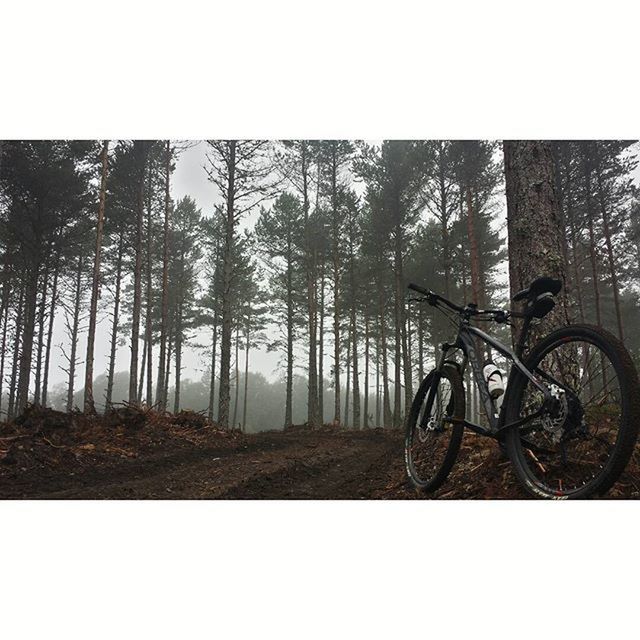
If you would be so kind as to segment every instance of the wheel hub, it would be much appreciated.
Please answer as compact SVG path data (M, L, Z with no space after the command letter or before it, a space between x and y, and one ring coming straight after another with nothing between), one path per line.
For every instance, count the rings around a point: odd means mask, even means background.
M555 384L551 384L549 388L551 396L555 401L555 406L552 412L546 413L542 418L542 424L544 429L548 432L552 434L552 439L555 443L559 442L563 434L568 415L568 404L566 392Z

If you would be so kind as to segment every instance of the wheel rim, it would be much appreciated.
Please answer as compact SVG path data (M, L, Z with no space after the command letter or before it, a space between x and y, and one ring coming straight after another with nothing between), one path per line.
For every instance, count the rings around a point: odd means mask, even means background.
M520 429L519 452L522 460L535 484L546 492L560 496L575 493L596 482L608 466L620 432L623 410L620 381L611 358L595 343L583 337L568 337L553 345L543 353L536 367L536 374L547 386L555 399L554 413L546 413ZM525 416L535 412L543 405L543 395L527 380L521 398L520 415Z
M454 392L450 381L446 377L441 377L438 384L433 403L428 407L429 387L422 395L419 411L413 417L409 426L407 445L407 463L408 471L414 481L421 485L426 485L434 481L445 464L450 447L453 430L452 424L444 420L445 416L453 416L454 404Z

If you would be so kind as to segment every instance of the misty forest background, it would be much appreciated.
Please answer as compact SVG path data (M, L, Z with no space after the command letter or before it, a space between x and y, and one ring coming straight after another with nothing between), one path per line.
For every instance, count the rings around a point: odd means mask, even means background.
M301 423L328 423L359 428L400 426L416 386L433 361L435 347L452 333L441 316L408 301L406 282L416 281L456 301L476 301L481 307L508 305L509 288L502 143L494 141L384 141L376 144L341 140L256 141L201 141L207 150L201 178L213 184L218 196L205 215L192 197L172 198L172 177L179 158L196 142L123 140L119 141L5 141L0 143L0 419L12 419L31 403L67 410L101 411L118 402L144 404L175 412L185 408L203 411L220 424L254 431ZM637 143L621 141L550 142L560 211L561 246L573 319L606 326L640 359L638 292L640 284L640 193L637 178ZM278 376L270 378L252 369L252 356L267 349L279 354ZM199 352L203 374L198 377L184 375L186 350ZM97 352L108 357L106 370L94 370ZM124 350L130 366L119 371L115 363ZM64 374L64 383L50 383L54 369ZM530 252L545 249L531 236ZM470 394L472 413L478 401Z

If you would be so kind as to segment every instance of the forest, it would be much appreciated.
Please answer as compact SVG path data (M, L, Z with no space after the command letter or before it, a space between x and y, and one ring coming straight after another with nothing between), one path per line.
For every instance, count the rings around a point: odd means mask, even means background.
M30 405L95 414L123 404L177 413L186 409L202 412L218 426L252 432L301 424L359 429L401 427L416 386L433 363L436 347L450 336L450 329L438 315L411 304L405 285L412 280L457 301L494 307L509 306L509 272L503 145L501 141L202 140L6 141L0 142L0 420L12 421ZM560 244L570 317L605 327L621 338L639 365L640 203L636 141L550 141L560 218ZM191 196L173 197L176 164L196 145L206 150L199 177L215 189L216 199L202 209ZM251 367L258 351L278 354L278 372L272 378ZM185 375L186 351L197 353L202 373ZM544 240L531 234L527 251L544 251ZM63 376L64 383L51 384L54 370ZM468 405L477 412L478 401L470 395ZM129 363L126 369L118 368L118 355ZM96 369L97 354L108 366Z

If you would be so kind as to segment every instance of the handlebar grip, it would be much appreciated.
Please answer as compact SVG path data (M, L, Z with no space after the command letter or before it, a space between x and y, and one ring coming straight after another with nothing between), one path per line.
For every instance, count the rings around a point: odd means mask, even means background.
M425 288L420 286L413 283L409 283L408 288L421 294L429 296L432 295L432 292Z

